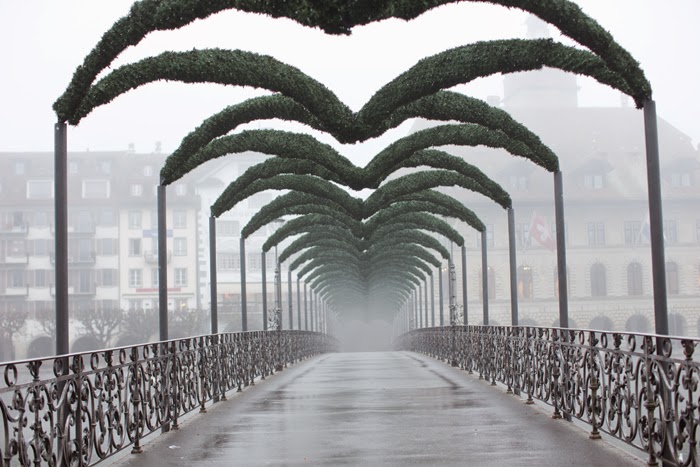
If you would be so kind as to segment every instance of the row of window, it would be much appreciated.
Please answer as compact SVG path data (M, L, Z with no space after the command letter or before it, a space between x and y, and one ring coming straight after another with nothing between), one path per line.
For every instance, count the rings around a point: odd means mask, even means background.
M178 256L187 256L187 243L188 239L184 237L175 237L173 240L173 255ZM145 251L142 249L143 239L139 238L131 238L129 241L129 256L141 256ZM154 255L157 255L157 239L153 238L152 241L152 251Z
M131 288L139 288L144 287L143 269L133 268L128 270L129 286ZM188 282L188 268L174 268L174 273L173 282L175 287L186 287ZM150 284L152 288L157 288L159 284L158 268L154 268L150 270L151 281Z
M217 269L222 271L233 270L240 270L240 254L236 252L217 253ZM246 270L253 271L262 269L262 257L261 253L247 253L246 258ZM272 271L275 267L275 261L274 254L267 253L265 258L266 271Z
M111 195L111 180L82 180L81 195L83 199L108 199ZM54 195L54 181L47 179L35 179L26 181L26 197L31 200L52 199ZM129 185L129 194L135 197L142 196L144 192L144 184L134 183ZM187 195L187 185L183 184L174 184L174 192L176 196L183 196ZM157 184L152 187L154 197L157 193Z
M591 297L604 297L608 295L608 286L607 267L601 263L594 263L591 267L589 273ZM641 263L635 261L628 264L626 271L627 296L639 296L644 295L643 270ZM535 298L534 289L535 275L533 269L529 266L520 266L517 271L517 290L519 298L528 299ZM667 294L677 296L680 292L680 277L678 264L674 262L666 262L666 272ZM496 277L494 268L488 267L488 294L490 299L496 299ZM554 296L558 296L558 273L556 267L553 272ZM570 291L571 282L567 278L567 285ZM479 282L482 277L479 273Z
M623 225L624 237L623 235L624 245L649 244L650 238L649 221L624 221ZM587 231L587 246L606 246L606 225L602 222L589 222L586 227ZM533 245L533 240L531 234L531 224L525 223L516 223L514 227L515 232L516 244L521 247L528 247ZM663 232L665 244L678 244L678 229L676 220L665 220ZM493 224L486 224L487 242L489 247L494 247L494 229ZM700 218L696 222L696 241L700 243ZM551 238L556 238L555 224L549 225ZM481 241L481 233L476 233L476 244L479 245ZM565 225L565 239L568 243L568 225Z
M68 274L68 279L69 287L72 287L76 293L85 293L94 291L94 286L100 286L113 287L118 286L118 269L71 269ZM0 270L0 288L16 288L33 287L38 288L53 287L55 275L53 270L49 269L43 269L27 270L16 269L5 271Z
M129 229L141 229L145 226L143 219L143 211L138 210L128 211L127 220ZM187 212L183 210L173 210L172 224L174 229L183 229L187 228ZM154 209L150 214L150 226L153 230L157 228L157 213Z
M602 173L586 173L580 178L578 183L584 188L591 190L600 190L606 187L606 175ZM673 172L666 178L672 187L689 187L693 185L693 178L691 173L687 172ZM506 182L507 186L510 190L514 190L523 191L528 189L529 185L527 176L523 175L509 175Z

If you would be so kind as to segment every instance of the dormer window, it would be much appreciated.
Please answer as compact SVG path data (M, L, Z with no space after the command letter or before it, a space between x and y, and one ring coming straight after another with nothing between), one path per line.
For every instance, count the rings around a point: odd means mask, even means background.
M604 182L605 178L604 174L596 173L592 174L585 174L583 181L584 187L590 189L602 189L604 186Z

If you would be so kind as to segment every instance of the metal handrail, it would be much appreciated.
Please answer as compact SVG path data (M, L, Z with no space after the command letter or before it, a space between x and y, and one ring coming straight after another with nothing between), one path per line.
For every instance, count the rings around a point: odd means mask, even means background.
M420 352L448 362L456 361L459 367L493 384L500 383L507 387L507 392L521 394L531 403L536 399L554 407L553 418L576 419L591 425L591 439L599 439L602 432L646 452L650 466L661 460L665 465L698 465L697 440L700 422L700 414L698 406L700 363L694 359L694 350L700 343L698 339L626 332L517 326L449 326L414 330L400 336L395 341L395 349ZM452 346L453 337L457 344Z
M141 439L154 432L177 427L181 416L197 409L205 413L207 404L226 399L226 393L234 389L239 391L259 377L264 378L274 372L276 367L294 363L319 353L332 351L338 346L334 338L320 333L287 330L272 332L259 331L215 334L38 359L0 363L0 411L3 419L0 428L0 460L3 466L18 465L93 465L131 446L134 453L141 452Z

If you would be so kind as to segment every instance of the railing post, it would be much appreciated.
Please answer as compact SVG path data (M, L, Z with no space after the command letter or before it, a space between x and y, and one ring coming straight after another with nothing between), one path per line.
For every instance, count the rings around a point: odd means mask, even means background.
M487 232L485 229L481 234L482 260L482 280L483 314L483 325L489 325L489 293L488 275L487 252Z
M468 311L467 288L467 254L466 245L461 246L461 251L462 283L462 289L463 311L463 325L468 327Z
M645 102L643 107L644 113L645 137L647 165L647 173L649 216L651 247L652 271L654 300L655 334L668 335L669 331L668 324L668 318L663 227L662 200L661 195L657 119L655 102L650 99Z
M261 276L262 298L262 310L263 330L268 331L268 321L267 298L267 293L266 270L266 255L264 251L261 254Z
M241 236L240 239L240 263L241 281L240 285L241 297L241 321L242 331L244 332L248 330L247 321L247 306L246 283L246 263L245 242L245 238Z
M515 230L514 210L511 206L507 211L508 227L509 258L510 274L511 315L511 322L512 326L518 326L518 304L517 281L517 266L516 253Z

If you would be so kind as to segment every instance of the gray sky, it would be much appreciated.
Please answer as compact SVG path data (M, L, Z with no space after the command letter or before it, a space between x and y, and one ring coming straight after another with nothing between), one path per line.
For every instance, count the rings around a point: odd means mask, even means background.
M180 30L154 33L118 58L116 66L169 50L215 47L248 50L272 55L323 82L354 110L359 109L377 89L423 57L480 40L525 36L525 14L494 5L466 4L444 6L410 22L391 20L359 28L349 37L328 36L292 22L237 12L226 12L192 24ZM53 147L52 123L56 120L51 105L66 87L73 72L103 34L117 19L127 13L132 1L57 0L7 1L0 2L0 103L0 151L50 151ZM700 30L697 26L700 4L698 0L577 0L579 5L609 31L641 64L652 84L659 115L692 137L696 145L700 140L700 53ZM157 82L137 89L94 111L77 127L69 130L69 150L120 150L134 142L137 152L150 152L160 140L166 153L176 149L182 138L207 117L227 106L262 92L232 87ZM579 78L581 106L620 106L620 95L592 81ZM361 165L390 141L406 133L407 123L381 138L352 148L333 145ZM502 95L501 77L491 77L457 88L460 92L484 99L491 94ZM265 122L258 125L304 131L300 125Z

